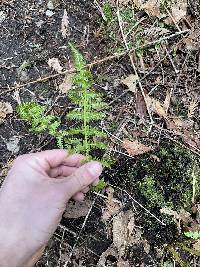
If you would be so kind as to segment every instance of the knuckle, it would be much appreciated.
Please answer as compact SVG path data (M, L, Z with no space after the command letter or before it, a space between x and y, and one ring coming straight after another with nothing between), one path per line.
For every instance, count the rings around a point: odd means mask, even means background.
M79 173L74 173L74 177L79 187L82 188L86 187L87 185L83 175L82 175Z
M62 166L59 166L57 172L57 176L64 176L64 174Z

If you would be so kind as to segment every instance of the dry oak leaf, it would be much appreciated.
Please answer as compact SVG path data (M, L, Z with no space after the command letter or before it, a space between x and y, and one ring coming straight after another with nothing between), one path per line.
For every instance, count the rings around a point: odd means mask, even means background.
M162 1L158 0L148 0L148 1L140 7L150 16L154 16L159 18L162 15L160 11L160 2Z
M152 151L152 148L145 145L136 140L134 141L130 141L126 139L123 142L123 143L122 147L127 151L129 155L134 156L140 155Z
M113 196L114 192L114 189L112 187L108 187L106 190L106 192L108 196L106 200L106 208L103 212L102 217L103 220L105 221L109 220L112 216L118 213L122 206L122 203Z
M6 102L0 102L0 123L1 125L4 121L7 115L11 114L13 113L13 109L10 103Z
M73 74L67 74L64 79L63 81L59 86L59 90L61 94L67 94L70 89L72 88L73 84Z
M129 90L130 91L134 93L136 92L136 87L138 79L138 76L133 74L130 74L129 76L124 79L121 80L121 83L127 86Z
M56 71L56 72L61 73L63 68L60 64L59 59L57 58L50 58L48 61L48 63L49 67Z
M167 118L167 113L164 107L165 106L161 104L160 101L156 100L155 98L151 97L148 95L145 96L146 99L146 103L150 110L151 111L154 113L155 113L161 117L166 118Z
M154 16L159 17L161 16L160 7L160 0L149 0L145 2L144 0L133 0L133 1L137 8L138 8L145 11L149 16Z

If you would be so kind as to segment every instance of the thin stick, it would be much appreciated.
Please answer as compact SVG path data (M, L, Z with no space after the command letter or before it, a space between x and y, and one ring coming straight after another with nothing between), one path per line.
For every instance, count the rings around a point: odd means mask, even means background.
M123 189L113 185L109 183L110 187L111 185L112 187L117 189L127 194L131 200L139 206L144 210L152 217L154 218L160 223L164 226L165 226L167 225L163 222L153 214L141 204L130 195L127 191Z
M122 26L123 22L121 17L120 14L119 6L118 3L119 5L119 0L118 0L117 5L117 16L120 29L124 44L128 53L129 53L129 57L134 71L136 76L139 78L139 77L136 67L134 63L133 58L130 52L128 52L129 50L125 35L124 34L123 28ZM154 123L153 120L151 112L149 108L149 107L144 90L140 81L140 79L138 79L138 84L143 97L146 105L149 116L151 121L151 125ZM152 126L150 126L151 129Z
M98 197L99 196L96 196L92 203L90 208L85 218L81 228L78 235L74 245L70 254L65 263L63 267L67 267L71 258L73 255L74 249L75 249L77 245L79 240L84 228L85 228L85 226L90 215L93 207Z
M120 53L115 53L114 55L108 56L102 59L100 59L91 63L86 65L86 67L91 68L92 68L98 65L103 64L107 62L124 56L135 51L137 49L142 48L146 48L157 43L159 43L165 40L167 40L179 35L186 33L187 33L191 30L186 30L184 31L175 33L171 35L163 37L163 38L145 44L136 48L130 49ZM0 88L0 90L5 90L4 91L0 93L0 96L4 94L6 94L13 91L17 89L21 89L27 86L33 85L37 83L46 82L51 79L52 79L68 74L73 73L75 72L75 68L71 68L71 69L63 71L64 72L58 73L44 77L22 84L16 85L18 86L11 87L7 90L4 89L8 89L5 87Z

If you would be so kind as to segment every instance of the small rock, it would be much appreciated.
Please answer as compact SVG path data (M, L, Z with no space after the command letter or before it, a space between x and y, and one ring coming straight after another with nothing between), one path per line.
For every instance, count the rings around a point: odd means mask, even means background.
M6 18L6 14L2 11L0 11L0 25Z
M55 13L50 10L47 10L46 13L47 18L48 17L52 17L54 14Z
M44 23L44 21L42 20L38 20L40 21L36 22L36 26L39 28L41 28L41 27Z
M55 10L54 5L52 1L48 1L47 6L48 9L50 10L54 10L54 8Z
M20 149L19 143L20 139L19 137L15 136L14 136L10 138L9 139L7 143L6 142L7 150L13 153L14 154L18 153Z

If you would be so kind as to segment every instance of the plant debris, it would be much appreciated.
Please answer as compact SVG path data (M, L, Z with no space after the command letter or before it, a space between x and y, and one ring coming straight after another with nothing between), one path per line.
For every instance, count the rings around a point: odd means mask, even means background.
M1 124L6 120L4 119L8 116L6 115L9 115L13 113L13 109L10 103L6 102L0 102L0 124Z
M127 151L129 155L134 156L141 155L145 153L147 153L153 150L152 149L152 148L145 145L136 140L134 141L130 141L126 139L123 141L123 145L122 147Z
M60 64L60 62L58 58L50 58L48 61L48 63L49 67L56 71L56 72L61 73L62 73L63 68Z
M92 201L88 199L87 198L84 202L72 201L69 202L66 208L65 212L63 216L66 218L71 218L76 219L81 217L85 217L88 213L92 204Z
M129 91L134 92L132 93L136 93L136 86L138 79L137 75L132 74L127 77L121 80L121 83L127 86Z
M62 37L65 38L70 35L69 20L68 14L65 8L64 11L64 12L61 24L61 29Z

